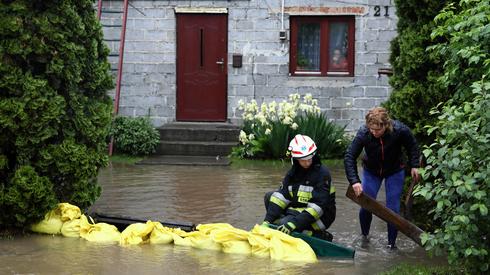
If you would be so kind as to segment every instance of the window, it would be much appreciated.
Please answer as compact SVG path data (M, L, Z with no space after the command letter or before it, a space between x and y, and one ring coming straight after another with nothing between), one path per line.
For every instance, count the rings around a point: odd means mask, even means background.
M353 76L354 69L354 16L290 16L291 25L290 70L291 75L304 76Z

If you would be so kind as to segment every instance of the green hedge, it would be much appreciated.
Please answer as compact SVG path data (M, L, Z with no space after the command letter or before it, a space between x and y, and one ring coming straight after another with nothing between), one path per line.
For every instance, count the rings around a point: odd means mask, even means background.
M147 155L155 152L159 143L160 137L158 132L152 125L148 118L140 117L132 118L130 117L116 117L111 132L114 138L115 150L118 153L125 153L134 156Z
M435 26L434 18L442 9L446 3L454 2L454 0L433 1L417 0L395 0L398 18L397 27L398 35L391 43L391 50L390 63L392 64L394 73L389 80L393 90L388 100L383 104L394 118L402 121L410 127L419 142L423 144L429 144L434 140L434 136L429 136L423 126L434 122L435 118L429 115L429 110L440 102L445 102L453 96L437 80L442 74L443 61L439 55L434 53L430 54L426 48L439 42L433 40L430 35Z
M24 226L43 218L44 214L59 201L69 202L84 208L92 204L101 193L96 181L98 169L107 164L107 139L111 121L112 102L105 92L113 86L107 61L108 49L103 45L101 28L96 17L92 1L85 0L59 1L19 0L0 2L0 116L0 188L2 192L0 199L0 226Z

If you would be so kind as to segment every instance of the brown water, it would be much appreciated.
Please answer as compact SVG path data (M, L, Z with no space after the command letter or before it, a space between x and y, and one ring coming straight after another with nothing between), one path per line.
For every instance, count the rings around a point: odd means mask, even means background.
M430 258L422 248L400 233L397 243L399 250L393 251L386 250L386 223L375 217L371 228L371 241L368 248L361 248L359 236L358 207L345 196L347 183L342 169L330 169L337 192L337 218L329 231L333 233L335 242L356 249L355 259L339 260L321 258L318 263L307 264L284 262L248 256L169 245L146 245L123 247L113 244L99 244L77 239L35 234L10 240L0 240L0 274L186 274L375 274L402 263L416 263L428 265L444 265L444 260L440 258ZM277 188L289 165L279 167L261 166L242 168L233 167L173 166L149 166L113 165L101 171L99 181L104 189L102 195L90 210L109 214L161 220L192 222L196 224L220 222L229 223L235 227L248 230L262 221L265 211L263 204L263 193ZM384 190L380 190L379 200L384 200Z

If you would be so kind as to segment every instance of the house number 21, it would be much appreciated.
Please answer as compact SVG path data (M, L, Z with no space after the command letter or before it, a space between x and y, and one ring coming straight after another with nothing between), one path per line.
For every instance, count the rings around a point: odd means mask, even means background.
M380 16L381 14L381 6L377 5L375 6L374 7L374 16ZM389 6L384 6L384 16L388 17L389 15Z

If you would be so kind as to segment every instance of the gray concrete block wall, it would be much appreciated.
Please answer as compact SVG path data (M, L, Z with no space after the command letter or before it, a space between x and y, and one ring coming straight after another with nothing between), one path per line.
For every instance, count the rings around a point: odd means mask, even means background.
M322 110L333 121L346 126L349 132L355 131L363 122L364 115L367 110L385 101L391 92L386 75L378 76L378 69L389 67L390 42L396 35L396 16L393 1L387 0L345 0L339 1L317 0L287 0L285 8L307 7L319 10L325 7L350 7L363 8L365 12L355 14L355 51L355 72L353 77L289 77L289 13L281 14L281 1L250 0L224 1L142 1L134 0L129 10L120 101L120 114L130 116L149 116L156 127L175 120L176 104L176 24L175 7L191 7L228 8L228 120L234 123L241 123L241 112L237 109L239 100L249 101L253 98L259 102L282 101L291 93L311 94L317 99ZM239 68L232 68L231 63L233 53L243 54L243 66ZM107 38L118 37L119 30L105 28L104 33ZM281 41L278 36L283 24L288 36L286 41ZM121 7L122 1L103 1L111 8ZM118 43L110 42L108 47L117 52ZM381 16L374 16L375 5L379 5ZM103 21L114 22L118 19L114 14ZM111 58L111 62L117 64L117 58ZM384 16L387 5L389 16ZM311 10L304 15L312 15Z

